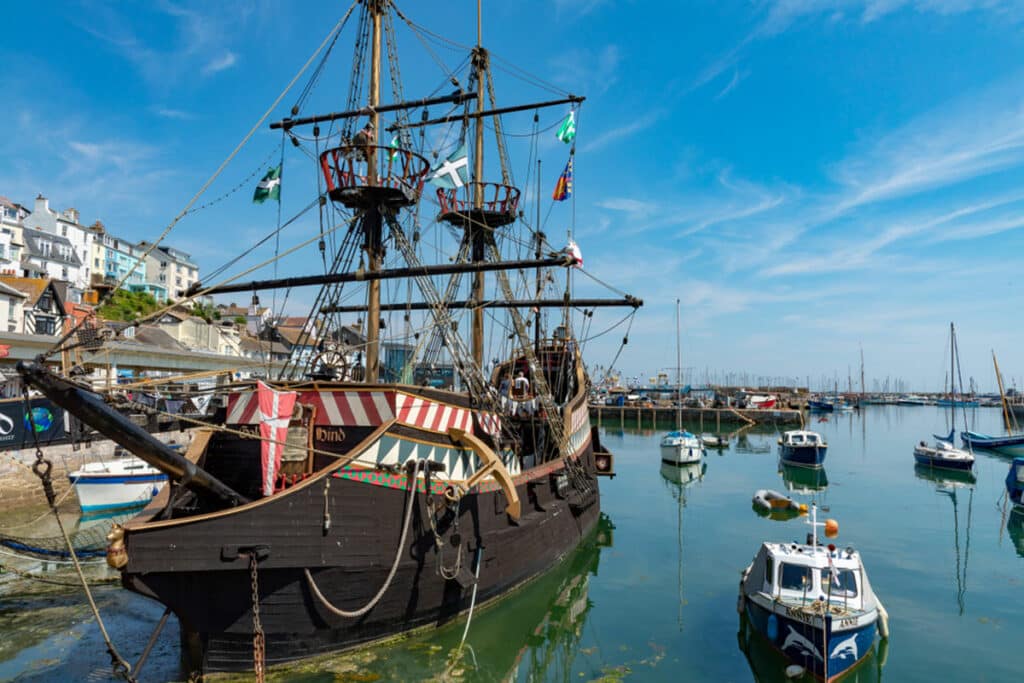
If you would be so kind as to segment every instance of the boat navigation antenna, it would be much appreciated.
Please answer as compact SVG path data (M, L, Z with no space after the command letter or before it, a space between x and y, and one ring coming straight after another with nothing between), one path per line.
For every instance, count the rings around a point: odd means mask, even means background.
M804 522L811 526L812 530L809 534L810 544L812 547L812 553L817 551L817 528L820 527L824 528L826 538L835 538L838 534L839 530L839 526L837 521L833 519L827 519L823 522L818 522L816 514L817 512L817 503L811 502L811 512L809 518Z

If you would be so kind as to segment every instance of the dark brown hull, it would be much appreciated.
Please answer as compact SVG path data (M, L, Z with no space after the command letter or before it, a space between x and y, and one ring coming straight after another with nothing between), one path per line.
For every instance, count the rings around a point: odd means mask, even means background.
M482 547L477 603L486 602L546 571L577 546L597 522L600 510L592 441L588 438L576 452L586 486L558 485L562 467L552 463L523 473L516 480L523 511L517 523L504 512L508 501L499 489L474 492L461 499L456 530L453 512L435 516L435 526L445 544L439 549L431 526L426 494L416 493L408 537L394 578L378 604L360 619L335 616L314 596L303 571L308 568L321 593L337 608L351 612L368 603L384 583L392 565L402 530L409 490L342 478L323 472L301 485L239 509L179 520L130 525L125 539L130 563L122 572L125 586L171 607L179 620L191 668L209 671L250 669L253 665L253 631L252 588L248 560L238 553L258 546L265 555L259 562L259 615L266 642L266 663L280 663L327 652L339 651L424 626L441 625L469 607L472 589L469 579L478 548ZM462 548L463 582L442 577L439 562L449 571L456 565L457 546ZM324 530L325 499L331 515L330 529Z

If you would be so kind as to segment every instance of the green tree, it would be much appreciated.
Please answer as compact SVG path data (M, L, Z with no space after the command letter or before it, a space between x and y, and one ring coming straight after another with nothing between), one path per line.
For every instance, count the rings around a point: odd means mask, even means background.
M118 288L107 303L98 309L99 316L104 319L128 322L142 318L159 309L162 305L151 294L144 292L133 292Z

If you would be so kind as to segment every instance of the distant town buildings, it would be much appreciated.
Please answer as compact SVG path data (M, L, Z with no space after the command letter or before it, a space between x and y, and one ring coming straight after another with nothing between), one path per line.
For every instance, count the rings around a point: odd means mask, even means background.
M69 332L70 353L53 355L51 362L62 363L95 386L108 388L144 377L161 378L197 369L209 377L269 377L286 363L301 367L326 362L340 378L353 378L361 363L365 339L357 326L349 326L326 338L316 324L304 317L277 317L254 296L251 305L213 305L211 300L175 305L200 279L199 268L188 253L173 247L126 239L97 219L86 225L75 207L56 211L41 193L30 208L0 195L0 389L5 397L15 390L13 364L51 351L55 342ZM151 294L158 303L168 304L156 319L137 324L115 320L103 320L96 306L114 288ZM401 375L408 350L403 347L389 352L391 375ZM90 340L106 340L105 352L92 358Z

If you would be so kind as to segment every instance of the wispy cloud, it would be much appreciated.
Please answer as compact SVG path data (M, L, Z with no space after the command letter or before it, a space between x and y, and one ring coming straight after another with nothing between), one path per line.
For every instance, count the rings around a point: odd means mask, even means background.
M83 221L90 222L99 217L116 231L124 231L126 237L141 237L146 226L137 225L137 220L127 221L128 216L154 215L158 210L153 198L159 196L174 173L168 169L161 149L148 141L118 135L93 126L86 119L65 114L55 121L28 106L17 115L7 149L11 156L33 158L33 164L12 164L0 170L0 185L18 197L30 197L39 192L52 196L65 206L76 206L83 211Z
M617 140L629 137L654 125L663 114L657 110L653 110L638 118L623 125L600 133L588 143L581 147L581 152L591 152L600 149Z
M747 76L750 72L741 72L739 68L733 67L733 77L729 82L713 99L716 101L720 100L733 91L743 78Z
M909 9L923 14L952 15L974 12L991 12L1003 19L1019 22L1024 21L1024 6L1016 0L770 0L759 4L762 10L756 26L732 47L713 60L700 72L690 88L699 89L733 68L733 82L744 54L755 44L783 33L802 20L822 19L832 23L853 19L867 25L899 10ZM727 85L723 92L732 89Z
M193 120L197 117L193 113L177 109L165 107L158 107L153 110L159 117L176 120Z
M228 51L223 54L213 59L204 66L201 71L205 75L211 75L230 68L234 66L238 60L237 55L230 51Z
M191 74L198 72L207 78L235 65L238 56L225 46L226 39L236 32L238 23L244 20L252 13L232 3L202 5L200 9L194 9L183 4L165 0L154 5L149 10L172 18L177 30L158 43L145 39L145 13L135 13L132 19L111 6L101 3L91 3L87 19L79 25L86 32L107 44L118 54L132 63L147 83L159 90L166 90Z

